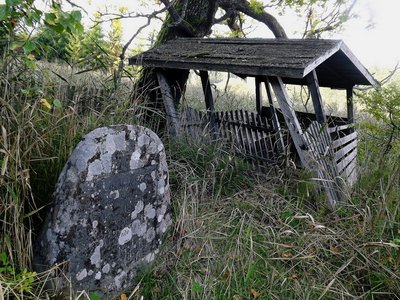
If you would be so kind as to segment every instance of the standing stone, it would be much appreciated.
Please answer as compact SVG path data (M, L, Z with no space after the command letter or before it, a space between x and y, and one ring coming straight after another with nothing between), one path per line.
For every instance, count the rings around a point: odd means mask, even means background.
M64 262L66 274L70 279L74 290L94 291L99 295L115 295L135 285L134 279L139 269L152 262L159 251L162 236L171 223L170 204L167 163L163 144L154 132L140 126L120 125L116 126L99 128L86 135L73 152L66 164L59 178L54 196L54 204L44 225L35 257L37 267L42 270Z

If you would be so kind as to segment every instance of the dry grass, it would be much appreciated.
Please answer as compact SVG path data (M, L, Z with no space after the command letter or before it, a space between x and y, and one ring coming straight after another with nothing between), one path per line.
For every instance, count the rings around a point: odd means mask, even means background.
M178 163L173 160L169 163L173 174L182 179L178 185L173 186L173 198L175 217L175 226L157 265L142 277L141 287L134 295L134 299L190 299L400 299L399 244L385 231L399 225L399 203L389 207L389 203L373 198L358 186L352 197L354 203L343 206L336 212L327 211L318 199L311 199L307 192L310 182L298 178L274 179L259 179L245 189L238 188L236 193L228 197L213 198L212 188L217 188L208 176L213 173L214 159L202 176L197 174L193 165ZM190 177L194 180L183 180ZM384 217L382 213L390 214Z
M174 217L174 225L157 262L152 269L142 274L136 290L127 292L128 299L400 299L400 209L399 205L400 175L398 157L388 157L383 165L376 165L380 154L364 140L360 148L361 180L350 197L351 201L334 212L326 209L322 200L310 193L313 185L307 177L296 169L271 179L253 175L246 164L225 152L219 147L181 143L168 145ZM5 253L9 263L0 260L0 299L51 299L56 296L46 289L50 271L42 274L30 273L30 262L34 238L33 225L38 223L41 208L48 204L56 179L68 156L81 136L96 127L116 123L140 123L143 110L141 101L126 101L133 98L127 85L115 91L102 74L71 76L70 70L56 68L40 71L48 77L41 77L39 73L14 81L11 71L1 78L1 86L4 91L0 104L0 228L1 232L0 253ZM42 99L47 99L51 105L57 98L62 104L61 108L52 105L50 109L43 105ZM89 299L87 292L82 292L73 298Z
M97 127L122 123L140 123L144 110L144 104L134 100L131 90L132 84L127 82L116 89L112 88L112 82L106 80L103 74L85 74L73 75L69 68L58 66L39 64L36 71L19 69L11 65L1 74L0 83L1 94L0 105L0 299L44 299L44 282L49 273L37 274L31 271L32 248L35 241L36 232L40 226L47 206L50 202L57 178L65 162L82 135Z

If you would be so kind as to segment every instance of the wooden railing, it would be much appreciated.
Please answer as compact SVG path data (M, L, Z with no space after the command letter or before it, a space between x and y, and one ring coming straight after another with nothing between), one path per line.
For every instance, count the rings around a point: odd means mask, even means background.
M328 196L337 198L334 194L336 177L342 177L351 185L355 182L357 175L356 165L357 147L357 134L353 129L352 125L344 124L346 120L336 117L330 117L328 127L312 120L312 114L300 113L299 120L308 125L305 129L305 137L308 144L318 165L316 165L319 175L324 180L323 185L328 191ZM287 153L290 140L285 144L282 138L286 134L274 130L272 122L267 115L241 110L233 110L235 111L215 112L214 116L217 126L217 141L223 141L231 143L235 146L236 152L240 154L254 165L262 165L267 166L278 163ZM197 141L204 139L211 141L210 112L203 112L187 107L182 113L181 122L181 127L185 134ZM282 121L281 127L285 132L285 123ZM295 151L290 151L295 155Z
M357 162L357 147L358 143L357 134L350 125L342 125L328 128L329 132L332 137L332 148L334 152L334 158L337 165L337 170L339 175L347 180L350 185L354 184L357 178L357 168L356 170Z
M277 162L277 158L281 155L276 149L277 145L277 139L276 134L269 124L267 118L256 113L243 110L235 110L233 111L215 112L214 114L218 129L218 141L223 141L233 143L237 153L241 154L245 158L254 165L270 165ZM196 140L205 139L209 139L211 128L209 127L210 113L197 111L191 108L186 108L182 114L181 127L185 134Z

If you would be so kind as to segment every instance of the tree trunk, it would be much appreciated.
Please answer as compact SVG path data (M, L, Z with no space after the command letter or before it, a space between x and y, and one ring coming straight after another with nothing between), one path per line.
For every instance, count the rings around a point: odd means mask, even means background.
M217 1L213 0L174 0L168 14L156 39L154 46L159 45L173 39L181 37L202 37L210 33L217 7ZM159 109L163 110L163 104L160 98L157 94L157 78L153 68L144 68L141 73L136 86L138 95L147 98L149 117L152 118L152 112ZM168 79L174 99L179 102L182 94L185 89L185 85L190 71L180 70L168 70ZM176 12L178 15L173 16ZM174 10L172 14L170 10ZM175 103L177 105L180 103Z

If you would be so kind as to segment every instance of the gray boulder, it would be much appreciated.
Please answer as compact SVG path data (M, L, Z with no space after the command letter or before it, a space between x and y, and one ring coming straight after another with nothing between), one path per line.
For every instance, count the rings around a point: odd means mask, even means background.
M70 280L74 291L84 290L94 292L100 295L114 296L122 291L135 286L135 277L139 271L147 266L155 259L161 244L162 237L171 223L170 200L167 165L164 147L158 136L148 129L138 126L120 125L118 126L99 128L86 135L70 156L59 178L54 196L54 203L44 225L35 254L35 263L39 271L63 263L66 277ZM54 275L63 288L69 284L63 277Z

